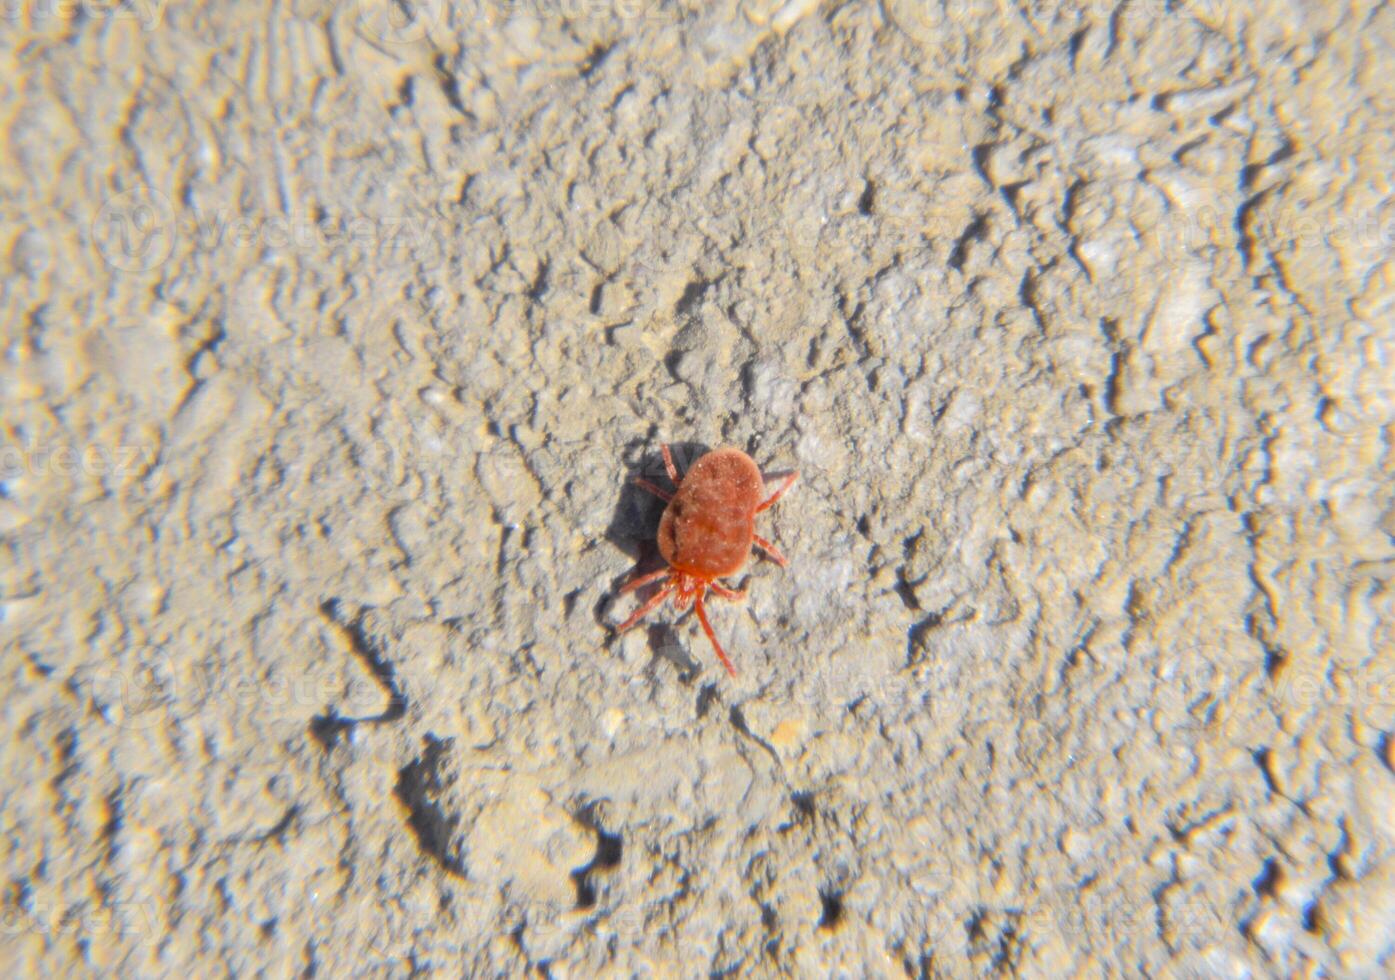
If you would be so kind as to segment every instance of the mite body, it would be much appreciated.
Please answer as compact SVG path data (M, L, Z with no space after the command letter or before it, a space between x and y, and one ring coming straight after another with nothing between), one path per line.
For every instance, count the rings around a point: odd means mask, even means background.
M790 488L799 474L791 472L773 494L765 498L765 482L756 464L740 449L725 447L706 453L680 478L667 445L661 447L667 473L678 489L672 494L644 479L635 477L634 483L668 502L658 530L658 548L669 567L634 578L619 590L624 593L663 579L665 584L616 629L618 633L629 629L670 595L678 609L694 606L699 622L727 671L734 677L737 672L716 637L706 615L703 598L707 590L726 599L742 600L746 594L720 586L715 579L733 575L743 568L754 545L783 567L788 562L768 540L755 533L755 515L771 506Z

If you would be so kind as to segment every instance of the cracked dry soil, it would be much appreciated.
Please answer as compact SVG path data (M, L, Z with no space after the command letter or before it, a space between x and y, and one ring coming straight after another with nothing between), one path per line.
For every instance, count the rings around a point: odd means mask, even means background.
M915 0L621 0L65 5L13 3L0 30L4 421L0 425L0 621L5 671L0 963L6 975L301 975L1389 976L1395 966L1395 466L1394 89L1395 7L1371 2L938 3ZM761 522L792 565L748 564L749 601L710 608L742 675L727 679L693 619L665 610L620 638L615 588L652 549L660 505L625 481L661 478L660 441L683 455L729 443L801 481Z

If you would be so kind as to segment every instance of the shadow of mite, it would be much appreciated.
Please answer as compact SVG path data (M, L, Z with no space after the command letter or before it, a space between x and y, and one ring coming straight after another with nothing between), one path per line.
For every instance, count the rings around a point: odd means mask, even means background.
M642 477L670 492L675 489L667 473L661 452L655 449L643 453L638 466L627 470L622 474L617 468L616 479L621 482L617 502L603 536L635 562L642 562L657 556L656 534L665 505L664 501L634 484L633 477ZM681 474L710 449L702 443L669 443L675 465ZM613 588L628 579L631 569L625 568L612 584Z
M635 575L664 566L655 540L666 503L633 483L633 477L642 477L666 490L675 489L665 467L662 452L656 447L644 450L636 467L615 471L620 485L617 502L603 537L629 558L630 562L617 568L617 573L594 607L595 620L607 631L613 631L613 623L606 617L618 597L618 589ZM680 476L710 448L704 444L693 442L671 442L669 447ZM627 456L634 447L627 447Z
M669 662L678 672L681 683L688 684L701 673L702 664L691 655L680 642L676 630L668 624L651 624L648 630L647 638L651 656L650 667L656 667L661 662Z

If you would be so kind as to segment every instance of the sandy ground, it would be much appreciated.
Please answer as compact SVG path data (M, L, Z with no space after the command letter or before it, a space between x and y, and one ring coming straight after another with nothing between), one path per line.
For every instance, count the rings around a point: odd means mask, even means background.
M17 2L0 19L3 390L0 603L5 668L0 966L5 974L346 976L387 974L1029 976L1381 976L1395 970L1395 518L1390 447L1395 411L1394 7L1379 3L1039 2L524 0L503 4ZM636 601L613 593L637 561L649 568L660 507L626 479L662 480L661 441L684 461L725 443L801 480L759 523L792 561L748 565L749 602L710 607L741 676L725 676L693 617L667 607L621 638L610 631Z

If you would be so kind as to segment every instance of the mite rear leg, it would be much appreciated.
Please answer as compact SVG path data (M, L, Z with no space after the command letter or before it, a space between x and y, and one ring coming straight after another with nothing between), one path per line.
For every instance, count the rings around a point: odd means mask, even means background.
M759 535L753 535L753 539L756 546L766 553L768 557L782 567L787 567L788 563L786 559L776 547L771 542Z
M701 625L724 667L733 678L737 676L737 672L718 640L706 616L702 595L698 594L695 601L695 608Z
M661 589L641 606L626 620L614 629L617 633L621 633L631 628L656 607L674 590L671 582Z

